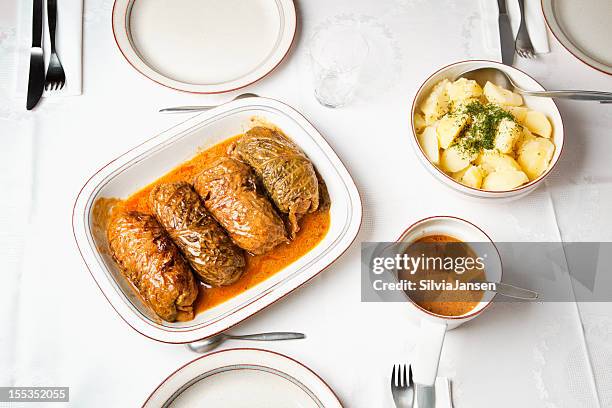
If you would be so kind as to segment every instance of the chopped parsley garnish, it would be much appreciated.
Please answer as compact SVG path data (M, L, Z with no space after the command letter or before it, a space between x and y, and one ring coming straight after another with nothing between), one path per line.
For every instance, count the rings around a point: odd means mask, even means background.
M455 143L460 149L468 154L478 153L486 149L493 149L497 130L499 123L504 119L515 121L514 116L496 104L488 103L484 104L478 101L473 101L466 105L461 107L448 115L468 115L472 121L465 127L461 135L456 139Z

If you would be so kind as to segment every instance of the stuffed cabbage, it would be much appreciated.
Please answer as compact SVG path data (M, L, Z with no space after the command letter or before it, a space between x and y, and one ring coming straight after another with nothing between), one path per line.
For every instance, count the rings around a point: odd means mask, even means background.
M135 212L122 212L115 215L110 221L107 234L110 251L125 277L132 283L158 316L167 321L172 322L178 319L185 320L193 318L193 304L198 294L197 283L188 265L173 242L153 216Z
M149 205L159 222L182 252L198 277L204 282L213 286L224 286L234 283L241 275L245 266L244 252L232 242L225 232L207 211L198 195L190 184L185 182L158 184L151 192L149 198Z
M298 221L304 214L316 211L319 205L319 190L316 172L312 163L297 145L276 131L265 127L258 126L251 129L235 143L232 154L252 167L257 175L261 180L270 197L278 209L283 213L287 214L289 223L289 231L292 238L299 229Z
M276 212L272 205L257 189L256 178L252 171L246 164L230 158L222 158L198 175L195 179L194 186L197 192L203 200L206 208L228 233L232 239L238 246L255 255L262 254L279 244L286 241L286 234L283 222Z

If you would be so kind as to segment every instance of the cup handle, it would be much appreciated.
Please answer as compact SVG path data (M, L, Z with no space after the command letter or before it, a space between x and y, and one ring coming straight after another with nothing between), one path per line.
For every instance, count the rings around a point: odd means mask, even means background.
M434 322L427 319L422 319L421 321L418 341L415 350L415 355L413 377L415 383L427 386L433 386L436 378L443 344L447 326L447 322Z

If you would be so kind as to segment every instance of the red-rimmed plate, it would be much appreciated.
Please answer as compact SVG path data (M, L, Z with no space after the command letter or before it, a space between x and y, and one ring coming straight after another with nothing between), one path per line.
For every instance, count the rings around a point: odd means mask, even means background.
M226 92L246 86L262 78L274 69L289 51L295 35L297 21L293 0L190 0L173 1L163 0L115 0L112 20L115 40L123 55L134 68L153 81L176 90L205 94Z
M290 407L313 408L342 408L341 403L327 384L314 372L302 364L284 355L269 351L256 349L230 349L209 354L194 360L177 370L162 382L144 403L143 408L155 407L172 408L192 407L227 408L283 408Z
M588 1L566 0L542 0L542 7L546 21L550 29L559 42L572 54L586 64L605 73L612 75L612 47L610 43L612 36L612 25L610 21L612 14L612 0L592 0Z

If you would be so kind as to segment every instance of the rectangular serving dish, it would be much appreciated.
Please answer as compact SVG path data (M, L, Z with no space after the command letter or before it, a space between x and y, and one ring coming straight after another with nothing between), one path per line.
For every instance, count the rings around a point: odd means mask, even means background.
M361 224L362 208L360 196L352 178L333 150L316 129L299 113L287 105L273 99L254 97L230 102L183 122L136 147L112 161L92 176L81 189L73 209L73 230L78 248L92 276L104 295L123 320L140 333L155 340L171 343L188 343L222 332L275 302L312 278L340 257L356 238ZM107 245L94 230L93 207L98 198L125 198L157 179L201 151L249 129L254 116L277 126L301 147L311 160L325 181L331 198L330 225L328 233L318 245L302 257L266 280L218 306L198 314L192 321L168 323L158 318L133 290L105 249Z

